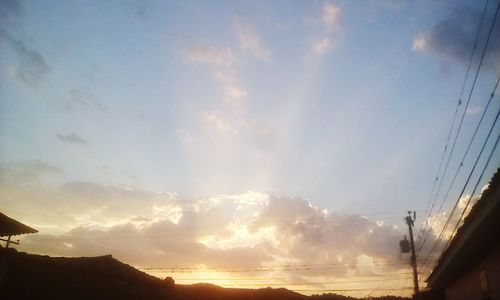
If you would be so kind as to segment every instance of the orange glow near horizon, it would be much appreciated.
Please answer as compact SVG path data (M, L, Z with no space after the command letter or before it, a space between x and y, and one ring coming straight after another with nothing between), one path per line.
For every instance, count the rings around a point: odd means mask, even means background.
M226 288L240 288L247 289L270 288L285 288L306 295L331 293L355 297L378 296L383 295L406 296L411 296L412 292L412 277L408 270L401 270L397 272L381 274L342 276L338 277L324 276L294 276L293 267L281 270L258 269L243 271L234 270L228 271L213 270L199 266L194 270L180 268L176 271L166 268L138 268L138 269L158 278L172 277L177 284L185 285L198 284L212 284Z

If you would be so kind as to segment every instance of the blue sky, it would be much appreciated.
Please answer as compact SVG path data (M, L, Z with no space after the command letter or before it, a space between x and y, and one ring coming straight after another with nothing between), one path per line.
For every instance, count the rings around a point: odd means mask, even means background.
M67 183L89 182L106 188L171 193L190 199L257 192L284 197L298 197L328 211L359 214L403 212L410 209L424 213L459 95L474 35L483 6L483 1L168 1L4 1L0 35L0 155L5 178L16 178L15 188L2 188L11 198L2 208L49 226L59 226L23 213L14 196L23 194L26 206L35 200L25 195L41 190L55 190ZM500 43L494 38L477 82L451 164L454 170L499 74ZM484 125L474 146L447 205L453 203L487 131ZM481 50L497 2L491 0L479 45ZM496 153L482 184L486 184L500 162ZM488 113L484 124L491 124L496 114ZM492 113L499 107L497 95L493 102ZM71 204L57 201L50 205L61 207ZM497 25L492 36L500 36ZM464 29L462 36L454 34Z

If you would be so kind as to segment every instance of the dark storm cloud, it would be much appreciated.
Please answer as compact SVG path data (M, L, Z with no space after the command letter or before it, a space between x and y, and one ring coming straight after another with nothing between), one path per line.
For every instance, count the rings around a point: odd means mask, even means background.
M448 59L465 62L468 62L476 37L481 20L482 11L463 6L452 11L448 16L437 23L428 31L420 35L414 39L413 49L419 51L430 53ZM500 70L500 20L497 20L494 26L485 57L484 63L498 71ZM495 9L490 6L482 28L477 53L481 52L492 21L492 11ZM475 60L479 59L479 55L475 55Z

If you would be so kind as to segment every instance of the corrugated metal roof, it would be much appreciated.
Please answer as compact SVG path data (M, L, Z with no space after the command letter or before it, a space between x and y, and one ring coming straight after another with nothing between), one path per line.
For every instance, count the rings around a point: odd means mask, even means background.
M14 235L26 234L31 233L36 233L39 231L37 230L32 228L1 213L0 214L0 237Z

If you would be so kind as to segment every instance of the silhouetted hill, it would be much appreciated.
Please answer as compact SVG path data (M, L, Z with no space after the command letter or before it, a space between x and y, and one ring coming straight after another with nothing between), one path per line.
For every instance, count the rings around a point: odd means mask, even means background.
M206 299L223 299L253 300L272 299L295 300L309 299L332 300L346 300L354 298L331 294L326 295L305 296L283 288L275 289L270 288L254 289L232 289L224 288L210 284L176 285L172 279L161 280L138 270L115 259L111 256L70 258L46 256L20 253L13 249L6 249L0 248L0 299L8 300L13 299L124 299L185 299L189 300ZM389 298L373 298L382 300L403 299L408 298L391 297Z
M53 257L20 253L12 249L0 249L0 299L166 299L168 287L158 278L150 276L116 260L110 256L73 258Z

